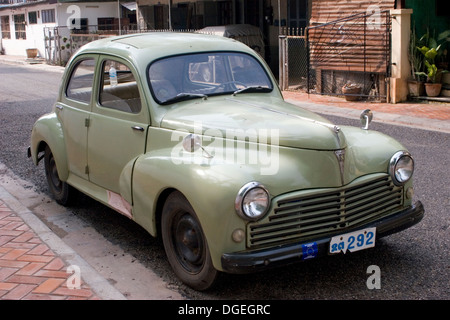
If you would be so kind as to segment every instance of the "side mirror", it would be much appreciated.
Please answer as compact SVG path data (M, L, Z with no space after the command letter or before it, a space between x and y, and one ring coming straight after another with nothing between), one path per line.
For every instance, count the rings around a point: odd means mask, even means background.
M362 127L362 129L367 130L368 130L370 122L371 122L373 118L373 114L370 109L363 110L360 116L360 119Z
M183 140L182 144L185 151L192 153L201 148L203 152L207 154L203 156L209 159L213 158L213 156L205 150L201 143L202 142L201 137L195 134L188 134Z
M190 134L184 138L182 144L184 149L188 152L193 152L200 148L201 146L201 140L200 136L192 134Z

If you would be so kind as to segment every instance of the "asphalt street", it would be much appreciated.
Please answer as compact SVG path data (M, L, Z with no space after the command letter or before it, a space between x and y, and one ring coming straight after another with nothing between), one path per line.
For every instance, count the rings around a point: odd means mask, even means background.
M121 283L120 275L109 269L111 261L116 260L123 269L138 265L138 270L150 270L172 290L189 299L230 299L234 300L257 299L388 299L449 300L450 243L449 216L450 203L449 168L450 134L387 124L374 121L370 128L395 137L413 154L416 163L415 182L415 198L423 202L426 210L425 217L419 224L409 229L381 240L375 248L351 254L328 257L264 272L245 276L223 275L214 290L202 293L191 290L178 281L169 268L161 241L153 238L131 221L85 196L80 196L79 202L75 206L65 209L59 218L54 212L40 212L39 216L59 237L83 254L88 263L94 254L85 249L93 244L108 244L117 251L96 247L105 254L92 261L93 267L106 274L112 283ZM47 185L42 164L36 168L26 156L32 125L39 116L50 111L60 84L61 72L48 72L44 69L0 64L0 160L23 187L49 202ZM374 265L378 266L381 273L381 289L369 289L366 284L369 275L367 268ZM338 125L359 125L359 120L324 115ZM136 272L128 282L138 283L145 274ZM124 293L134 298L130 288L124 288ZM80 244L80 230L82 230L83 244Z

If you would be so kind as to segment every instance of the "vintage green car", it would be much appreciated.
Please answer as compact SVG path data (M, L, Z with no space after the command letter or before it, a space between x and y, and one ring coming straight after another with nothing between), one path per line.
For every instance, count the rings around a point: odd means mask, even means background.
M129 217L154 236L161 236L168 259L176 275L188 285L198 290L210 288L219 273L245 273L325 255L350 252L373 247L376 239L412 226L422 219L425 210L420 202L413 203L412 175L415 167L412 157L400 143L387 136L367 129L372 113L366 110L362 116L364 127L337 126L320 116L285 102L276 81L265 62L249 47L234 40L208 35L180 33L151 33L122 36L99 40L82 47L69 61L62 79L61 88L52 112L39 118L33 127L28 154L36 165L43 159L50 189L57 202L68 205L74 188Z

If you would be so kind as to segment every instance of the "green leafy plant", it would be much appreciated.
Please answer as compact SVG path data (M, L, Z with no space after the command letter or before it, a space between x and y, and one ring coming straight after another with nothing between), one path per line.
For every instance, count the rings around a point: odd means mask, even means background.
M427 73L423 72L420 72L416 73L420 76L421 75L426 76L428 80L432 83L436 83L436 77L438 74L438 69L434 63L432 64L426 60L424 61L425 65L427 68ZM439 72L443 72L441 71L439 71Z
M436 58L441 54L441 49L443 44L447 42L447 37L442 38L442 34L449 33L446 31L440 35L439 35L438 39L445 39L444 43L438 44L436 40L430 36L428 31L419 41L421 42L425 41L428 45L423 45L420 47L416 47L418 51L422 53L423 57L423 62L427 70L426 72L420 71L414 73L418 76L426 76L429 82L436 83L439 75L442 73L449 72L446 70L439 70L435 63Z
M423 71L423 60L421 52L417 49L420 44L419 39L415 31L415 26L413 25L411 29L411 31L409 49L408 55L411 68L411 76L412 80L417 81L424 81L420 78L423 76L421 76L416 73Z

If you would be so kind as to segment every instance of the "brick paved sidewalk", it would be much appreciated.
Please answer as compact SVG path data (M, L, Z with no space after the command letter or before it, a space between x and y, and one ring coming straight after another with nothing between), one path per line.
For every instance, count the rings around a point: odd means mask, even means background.
M80 288L71 289L66 285L69 280L69 285L77 283L70 281L75 278L67 270L68 265L47 246L25 222L0 199L0 300L76 300L99 299L95 294L81 279Z

